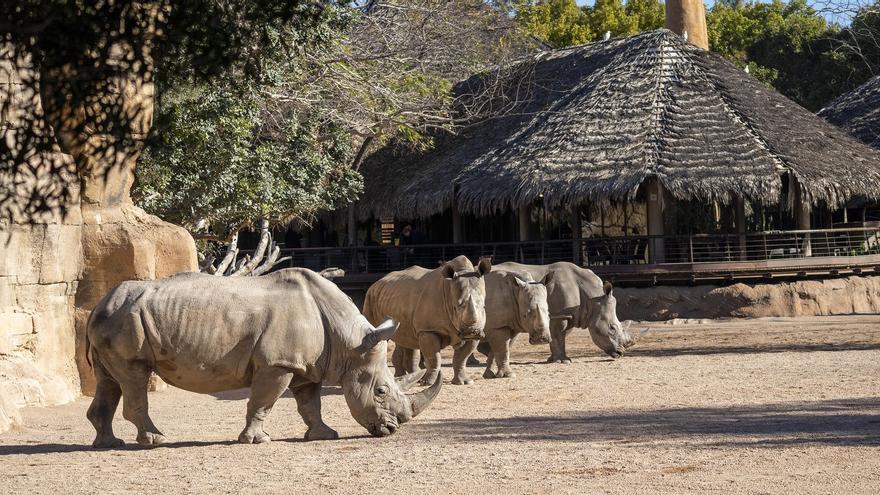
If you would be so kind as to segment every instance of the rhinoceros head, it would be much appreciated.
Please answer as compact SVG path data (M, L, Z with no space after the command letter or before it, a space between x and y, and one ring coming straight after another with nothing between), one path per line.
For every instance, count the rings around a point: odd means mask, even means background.
M433 385L423 391L409 395L404 392L419 379L424 371L418 372L395 379L387 364L387 341L397 329L397 323L389 319L378 327L367 333L358 349L358 358L351 361L351 367L342 382L342 389L347 404L354 419L374 436L380 437L392 434L404 423L416 416L427 408L440 391L442 379L439 375Z
M607 354L615 359L621 357L627 348L632 345L633 341L627 330L628 325L624 325L619 321L616 311L616 300L612 293L612 286L611 282L606 282L603 287L604 295L590 299L589 306L588 328L593 342Z
M534 345L550 343L551 338L549 327L550 323L549 309L547 299L547 289L542 283L532 281L530 277L514 276L513 279L517 286L515 290L518 313L517 317L520 327L528 332L530 344Z
M487 258L481 258L476 268L466 257L460 256L442 265L441 271L444 295L449 316L458 332L461 339L466 340L482 338L486 320L485 305L486 288L483 276L491 271L491 261Z

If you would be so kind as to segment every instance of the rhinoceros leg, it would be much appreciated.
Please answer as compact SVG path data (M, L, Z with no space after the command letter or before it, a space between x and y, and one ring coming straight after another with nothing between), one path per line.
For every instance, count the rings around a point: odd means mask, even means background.
M123 417L135 425L137 429L137 443L146 446L156 446L166 443L166 438L156 427L149 416L148 397L148 389L149 381L152 370L143 361L137 360L124 362L125 371L114 369L112 372L122 390L123 406Z
M424 357L426 368L426 372L420 381L420 385L432 385L436 379L439 372L440 362L440 351L442 347L442 342L441 338L438 334L431 332L421 332L419 335L419 345L422 357Z
M419 363L420 355L417 351L396 345L392 355L392 363L395 368L395 376L403 376L419 369Z
M478 340L465 340L454 350L453 363L454 376L451 383L461 385L465 385L473 383L473 381L468 375L466 371L466 365L467 359L475 350L479 342Z
M247 405L246 426L239 436L238 441L245 444L258 443L265 443L271 440L268 434L263 430L263 423L277 400L289 386L294 374L286 368L274 367L265 367L256 371L251 382L251 394Z
M95 396L87 412L87 417L96 429L97 434L92 447L101 448L114 448L123 446L124 442L113 434L112 421L118 406L122 392L119 384L112 379L98 359L94 359L94 367L97 382Z
M515 373L511 370L509 361L510 357L510 344L514 335L512 330L506 328L502 329L498 329L494 332L494 336L490 343L492 345L495 362L497 367L496 378L511 378L515 377Z
M551 351L551 355L546 362L551 363L563 363L567 364L571 363L571 359L567 356L565 340L568 334L573 329L568 327L568 321L564 319L552 319L550 323L551 339L550 345Z
M405 370L404 361L405 352L403 348L399 345L395 345L394 350L392 354L392 363L395 369L395 377L402 376L406 374Z
M321 383L307 383L300 385L292 385L291 389L297 402L297 409L307 427L304 437L306 441L319 440L333 440L338 438L338 433L323 422L321 415Z
M486 341L479 344L478 348L483 354L487 356L486 367L483 374L483 378L490 379L495 378L496 376L493 370L495 353L492 341L495 329L490 330L486 330Z

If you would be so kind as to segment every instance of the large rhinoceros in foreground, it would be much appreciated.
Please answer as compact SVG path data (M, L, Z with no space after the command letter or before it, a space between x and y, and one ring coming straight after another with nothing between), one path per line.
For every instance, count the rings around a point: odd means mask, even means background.
M616 300L612 294L612 288L610 283L603 284L602 280L591 271L567 262L560 262L547 265L526 265L507 261L494 267L499 270L529 273L536 280L541 281L547 288L549 309L551 320L551 355L547 362L571 362L566 353L565 339L573 328L585 328L589 330L593 342L607 354L614 358L621 357L634 341L617 317L616 310Z
M306 269L285 269L263 277L231 278L197 274L182 274L163 280L126 282L111 291L94 309L87 330L87 350L95 369L98 390L86 415L97 431L94 447L117 447L124 443L113 435L112 420L121 396L123 400L123 416L138 428L137 441L145 445L158 445L166 441L148 415L147 384L153 370L169 384L197 393L210 393L250 386L252 392L247 406L246 425L239 437L241 443L262 443L270 440L262 425L277 399L289 388L297 401L298 410L307 427L306 440L335 439L339 435L321 420L321 385L340 385L353 417L374 436L388 435L427 407L442 386L439 377L430 388L410 396L402 392L421 375L402 377L400 387L387 366L387 342L397 327L389 321L375 329L358 311L353 302L335 284Z
M465 363L484 334L486 289L483 277L491 271L491 261L482 258L476 268L465 256L459 256L432 270L415 266L386 275L368 289L364 303L364 315L373 323L388 317L400 322L400 327L393 337L395 344L393 360L398 375L415 372L419 363L417 350L421 351L427 370L422 380L423 384L433 381L440 370L440 350L448 346L454 346L453 366L454 370L453 384L468 384L472 382L465 373Z
M535 282L527 272L516 272L498 269L498 264L485 278L487 295L486 300L486 310L485 339L478 347L488 358L484 378L502 378L515 376L509 365L510 345L518 333L528 333L530 343L536 345L551 342L549 309L547 288L540 282ZM493 372L493 363L497 370Z

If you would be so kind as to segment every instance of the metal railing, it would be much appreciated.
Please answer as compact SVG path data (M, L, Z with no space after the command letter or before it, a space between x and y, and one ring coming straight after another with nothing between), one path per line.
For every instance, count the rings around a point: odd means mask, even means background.
M329 267L339 267L350 273L384 273L416 265L431 267L460 255L464 255L475 261L481 256L491 256L494 263L513 261L529 264L545 264L561 261L569 261L586 267L653 264L681 264L762 261L780 259L856 256L880 254L880 227L863 228L758 232L745 234L657 236L600 237L566 240L446 244L428 244L393 246L356 246L283 249L282 256L290 256L290 261L278 267L303 267L319 270Z

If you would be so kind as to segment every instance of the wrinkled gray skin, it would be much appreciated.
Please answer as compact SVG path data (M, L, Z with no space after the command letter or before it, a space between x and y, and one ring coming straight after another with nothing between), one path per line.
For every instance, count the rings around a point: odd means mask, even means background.
M153 371L171 385L197 393L211 393L250 386L252 392L247 406L246 425L238 440L243 443L264 443L270 440L262 425L281 393L290 388L306 427L305 440L334 439L339 435L321 420L321 385L340 385L353 417L374 436L387 436L424 409L440 390L439 380L428 390L409 396L403 393L405 386L414 383L416 376L403 377L404 387L399 386L386 364L387 342L397 327L390 321L376 329L358 311L353 302L335 284L306 269L286 269L261 277L217 277L192 272L161 280L125 282L111 291L94 309L87 328L87 351L96 372L97 390L87 415L98 433L93 445L102 449L124 445L112 432L112 418L122 396L124 417L137 427L137 441L144 445L159 445L167 441L148 416L147 383Z
M426 371L421 383L432 383L440 371L440 350L450 345L454 348L453 365L454 371L453 384L472 384L465 370L465 363L476 347L480 338L484 337L486 288L484 278L492 270L489 259L481 259L476 268L465 256L459 256L432 270L416 266L390 273L372 285L365 295L364 314L371 323L389 317L400 323L399 329L392 338L395 348L392 359L398 376L418 371L420 353L424 356Z
M634 342L632 338L618 319L616 311L616 300L613 295L610 283L603 284L602 280L591 271L567 262L560 262L547 265L526 265L510 262L496 265L494 269L529 273L534 280L539 280L546 286L551 320L550 324L551 336L551 355L547 362L556 362L569 363L571 359L567 356L565 342L568 334L575 328L585 328L589 330L593 342L608 355L615 359L621 357Z
M486 302L486 321L485 330L486 338L480 343L479 348L488 358L484 378L502 378L515 376L509 364L510 344L519 333L528 333L531 345L545 344L551 341L549 312L546 287L539 282L534 282L529 274L500 270L496 268L485 277L487 295ZM493 372L493 363L497 370Z

